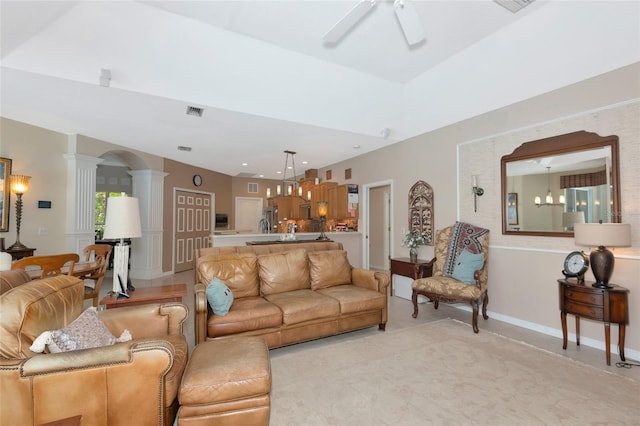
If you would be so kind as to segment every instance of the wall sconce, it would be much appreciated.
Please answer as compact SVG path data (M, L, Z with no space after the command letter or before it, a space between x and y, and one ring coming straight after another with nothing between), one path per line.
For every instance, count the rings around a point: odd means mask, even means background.
M477 180L477 175L472 175L472 191L474 195L474 212L477 212L477 197L482 196L484 193L484 189L480 187L478 187Z
M619 223L574 223L574 240L576 245L591 247L598 247L590 252L590 263L592 271L596 281L592 286L600 288L606 288L611 287L608 283L614 268L614 254L604 246L615 247L627 247L631 246L631 225Z
M109 197L107 200L106 214L103 239L120 239L119 243L114 247L113 264L113 293L118 297L122 296L128 298L127 289L134 289L128 277L128 271L129 253L130 247L124 243L124 238L137 238L142 237L138 198L128 197L124 193L119 197Z
M16 206L16 225L17 235L16 242L7 249L10 250L17 250L26 249L27 247L20 242L20 232L22 212L23 203L22 199L22 195L28 191L29 186L30 176L18 175L10 175L10 188L11 192L15 193L17 197Z
M276 193L279 197L281 194L281 185L277 185L276 189Z
M319 201L318 204L318 215L320 216L321 224L321 233L319 237L315 240L322 241L326 241L330 239L326 236L324 231L326 222L326 217L328 209L328 203L325 201Z
M271 198L271 191L269 186L266 190L266 196L267 198Z
M307 200L310 201L311 201L311 192L309 189L307 192Z

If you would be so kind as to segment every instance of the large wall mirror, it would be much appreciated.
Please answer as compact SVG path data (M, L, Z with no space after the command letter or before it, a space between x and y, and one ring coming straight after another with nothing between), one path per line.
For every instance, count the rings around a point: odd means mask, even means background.
M510 154L501 158L502 229L504 234L515 235L560 236L573 237L573 223L621 223L618 152L618 136L602 137L594 133L582 131L524 143Z

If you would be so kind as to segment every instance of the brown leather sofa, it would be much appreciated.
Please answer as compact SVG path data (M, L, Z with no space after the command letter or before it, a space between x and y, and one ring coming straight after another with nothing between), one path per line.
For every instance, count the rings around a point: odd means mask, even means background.
M176 397L188 356L188 346L182 331L182 325L187 316L187 307L179 303L153 304L115 309L99 312L101 319L116 337L126 329L130 331L133 340L110 346L69 352L36 354L29 350L35 338L44 331L61 329L81 314L84 300L84 282L67 274L21 283L0 295L0 425L42 424L81 416L82 425L169 425L173 423L178 406ZM20 280L19 271L2 272L0 280Z
M254 335L263 337L270 348L278 347L377 325L384 331L387 320L387 288L389 284L389 274L351 267L341 244L334 242L312 242L307 243L208 248L201 249L197 251L195 297L196 341L200 343L208 340L240 335ZM207 302L206 287L215 276L227 284L233 293L234 301L228 313L223 316L215 315Z

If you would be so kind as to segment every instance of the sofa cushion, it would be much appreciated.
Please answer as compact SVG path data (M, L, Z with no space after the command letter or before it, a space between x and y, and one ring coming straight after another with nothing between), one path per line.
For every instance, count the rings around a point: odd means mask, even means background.
M31 278L25 270L17 269L13 270L0 271L0 294L3 294L11 289L23 284L31 281Z
M29 358L34 355L29 349L35 339L44 331L62 328L79 316L83 309L84 295L84 282L78 278L67 275L60 275L31 281L10 290L0 296L0 338L0 357L7 358Z
M340 313L345 314L384 309L386 302L386 294L365 288L360 287L349 284L350 285L343 285L322 289L317 291L320 293L338 300L340 305Z
M260 284L260 290L263 295L269 295L303 289L310 289L310 279L307 253L303 248L282 253L275 254L263 255L258 257Z
M323 251L309 252L308 255L310 272L311 286L311 290L316 290L329 287L351 283L351 266L348 260L346 251L342 250L331 250L327 251Z
M340 314L340 306L338 300L309 289L302 289L268 295L264 296L268 301L279 307L283 315L283 324L290 325L312 320L337 316Z
M207 286L205 291L208 302L212 309L214 314L222 316L226 315L233 303L234 297L232 292L224 282L215 276Z
M33 352L39 353L44 352L46 345L50 353L56 353L83 349L87 349L112 345L118 342L123 342L131 340L131 336L128 330L125 329L121 336L117 338L112 334L100 318L95 307L91 307L86 310L77 318L65 327L59 330L46 331L36 338L30 349Z
M258 296L260 291L259 286L257 260L255 254L248 253L234 254L211 254L198 259L198 282L205 283L209 283L215 276L226 283L233 293L235 299L245 297Z
M465 249L460 254L457 259L453 270L452 277L464 283L471 284L475 284L474 276L474 272L481 269L484 263L484 257L483 253L474 254Z
M224 316L209 315L207 323L207 335L210 337L215 337L240 333L255 330L266 329L272 327L278 327L282 325L282 311L275 305L266 300L261 297L247 297L235 300L228 314Z

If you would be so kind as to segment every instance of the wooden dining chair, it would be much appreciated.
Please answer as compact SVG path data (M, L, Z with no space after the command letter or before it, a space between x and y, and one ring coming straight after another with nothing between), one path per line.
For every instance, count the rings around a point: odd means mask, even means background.
M65 253L63 254L25 257L16 261L12 266L12 269L18 269L29 270L40 269L41 271L39 278L43 278L48 276L59 275L63 274L62 270L65 265L69 267L64 270L64 274L73 275L74 266L79 260L79 255L75 253Z
M112 246L107 244L93 244L85 247L83 251L85 255L85 261L89 262L92 261L98 263L99 267L89 274L80 278L85 279L84 296L84 300L92 299L93 306L97 308L98 306L100 288L106 272L109 262L110 254L111 256ZM94 286L92 287L87 285L86 280L94 280Z

